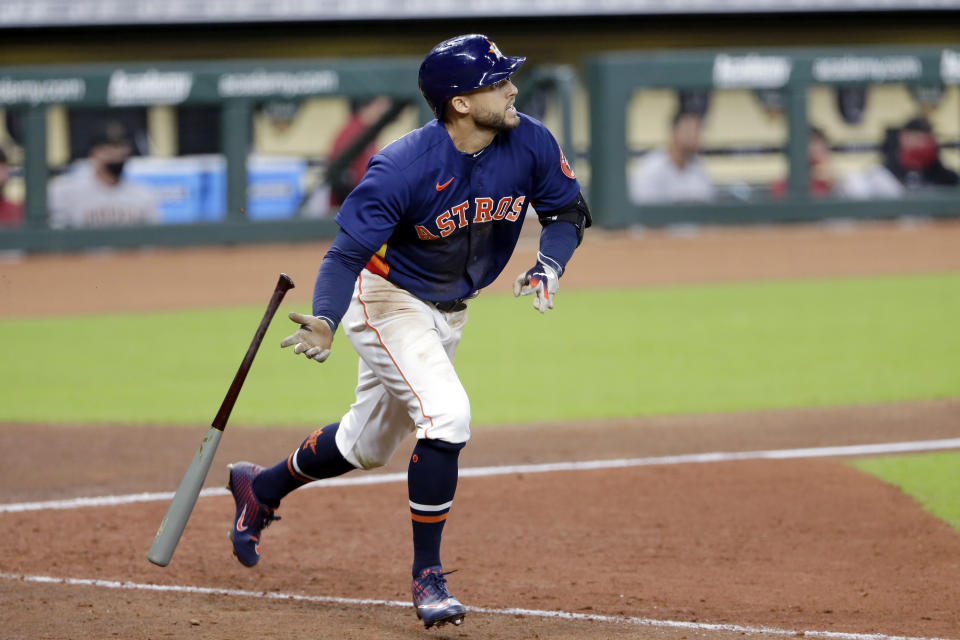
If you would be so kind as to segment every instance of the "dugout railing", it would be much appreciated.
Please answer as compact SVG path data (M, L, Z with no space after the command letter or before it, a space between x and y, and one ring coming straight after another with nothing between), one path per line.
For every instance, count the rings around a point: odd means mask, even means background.
M337 228L331 220L300 217L273 221L251 221L244 211L247 195L247 160L252 148L250 121L255 105L269 99L299 100L317 96L360 97L384 93L401 103L418 105L421 122L432 117L417 89L418 58L221 61L63 67L21 67L0 69L0 106L21 112L26 216L22 227L0 231L0 250L41 251L109 247L287 241L331 237ZM960 83L960 46L938 47L696 51L649 53L625 52L591 57L585 65L589 107L589 171L582 172L597 223L611 229L636 224L659 226L677 223L738 223L817 220L827 218L889 218L904 215L951 216L960 214L960 189L946 189L896 200L854 200L810 197L807 192L808 88L818 85ZM223 221L136 227L49 229L47 210L47 109L53 105L92 107L198 104L219 105L222 152L226 162L226 211ZM633 150L628 147L627 106L635 90L648 88L709 90L777 90L784 99L787 134L785 148L789 177L786 197L715 201L707 204L635 205L628 200L626 166ZM551 104L560 109L556 136L571 162L584 155L573 147L573 96L576 77L570 67L533 66L521 76L521 108L539 90L552 91Z
M892 218L905 215L932 216L960 216L960 190L953 188L896 199L849 200L831 197L811 197L808 193L807 141L809 122L807 90L814 85L870 85L887 83L960 85L960 45L921 48L767 49L712 51L675 51L655 53L623 52L595 56L585 61L590 113L590 199L595 218L603 226L616 228L632 225L661 226L679 223L736 223L808 221L830 218ZM636 204L629 201L626 168L630 154L628 147L627 106L637 89L710 90L726 89L771 90L781 92L784 101L787 131L786 154L788 166L787 194L783 199L724 200L698 204Z
M250 221L244 213L247 196L247 160L252 148L251 118L256 103L271 99L299 100L317 96L363 97L383 94L402 102L419 104L421 121L431 116L416 86L420 60L409 58L360 58L328 60L218 61L124 65L44 66L0 69L0 107L20 111L23 133L24 221L22 227L0 231L0 250L44 251L107 247L284 241L328 237L336 233L333 221L296 218L280 221ZM54 104L70 107L121 107L164 105L219 105L222 151L226 165L226 208L224 221L149 226L66 229L48 229L47 192L47 109Z
M0 250L49 251L76 250L95 247L173 246L177 245L291 241L332 237L337 229L333 220L296 216L281 220L251 220L246 213L248 178L247 160L252 150L251 118L257 104L270 99L301 100L325 95L345 98L387 95L395 101L392 110L332 162L321 161L328 181L358 154L396 113L406 105L417 104L419 121L426 122L433 116L417 88L418 58L365 58L328 60L210 61L124 65L48 66L0 68L0 107L18 112L22 126L24 199L25 215L22 227L0 230ZM226 169L226 211L222 221L144 226L53 229L48 227L47 183L51 173L47 163L48 131L47 111L51 105L104 108L197 105L214 105L220 108L219 124ZM525 100L547 99L559 109L559 141L569 156L573 156L572 94L575 81L573 69L565 66L531 67L518 80L523 88L521 106L535 106Z

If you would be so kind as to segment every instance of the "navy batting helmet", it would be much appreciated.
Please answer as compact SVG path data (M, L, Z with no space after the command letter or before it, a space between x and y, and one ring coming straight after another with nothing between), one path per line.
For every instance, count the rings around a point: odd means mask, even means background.
M445 102L455 96L496 83L510 76L523 64L526 58L504 56L493 41L481 34L468 34L449 39L435 46L422 62L419 71L419 88L438 119L442 119Z

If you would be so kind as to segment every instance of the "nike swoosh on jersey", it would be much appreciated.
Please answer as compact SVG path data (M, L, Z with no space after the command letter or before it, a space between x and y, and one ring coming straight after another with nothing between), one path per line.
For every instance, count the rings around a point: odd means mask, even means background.
M242 532L246 530L247 526L243 524L247 507L244 505L243 509L236 523L236 529L238 532Z
M440 192L440 191L444 190L447 186L451 184L455 177L451 177L449 180L442 184L438 182L436 185L436 191Z

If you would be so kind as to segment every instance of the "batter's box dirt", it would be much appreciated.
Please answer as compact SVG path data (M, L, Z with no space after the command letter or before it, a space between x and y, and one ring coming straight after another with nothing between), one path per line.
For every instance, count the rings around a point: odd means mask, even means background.
M453 591L469 605L499 608L520 607L648 618L848 632L953 637L960 628L960 537L944 523L924 513L910 498L837 460L735 462L462 479L444 543L445 565L461 570L449 577ZM229 496L200 500L171 565L163 570L148 564L144 556L165 502L0 515L0 534L7 543L0 569L4 572L356 598L407 600L409 539L404 483L297 491L286 499L284 519L265 532L262 563L250 571L234 561L226 534L233 511ZM350 620L347 630L363 636L362 619L379 626L374 637L399 637L414 617L412 610L262 602L194 594L166 595L178 605L157 610L140 596L81 587L39 586L0 580L9 628L44 628L76 638L106 638L91 612L107 611L123 637L135 637L142 618L184 625L171 638L187 633L190 620L220 620L210 613L224 607L223 619L277 620L277 637L296 637L308 631L291 612L315 611L318 627ZM540 628L550 637L595 637L597 624L531 620L509 621L470 615L462 628L442 631L441 637L529 637ZM34 604L38 593L75 594L93 607L77 607L81 620L90 619L91 632L71 624L71 617L38 617ZM652 638L667 631L633 628L630 633Z

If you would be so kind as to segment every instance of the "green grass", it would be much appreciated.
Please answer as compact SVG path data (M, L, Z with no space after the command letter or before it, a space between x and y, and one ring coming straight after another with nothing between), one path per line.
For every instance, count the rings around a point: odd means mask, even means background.
M475 424L855 404L960 395L960 274L926 276L617 290L561 291L555 309L542 317L531 308L530 300L490 294L475 300L457 358L458 370L471 398ZM239 309L0 320L0 421L208 422L215 413L262 313L262 306ZM335 339L332 358L322 366L278 349L279 341L295 327L285 318L286 304L273 323L234 411L234 422L273 424L313 424L338 419L352 400L357 357L341 332Z
M953 528L960 532L960 451L939 453L883 457L857 460L851 463L857 468L899 488L916 499L926 510L950 524Z

